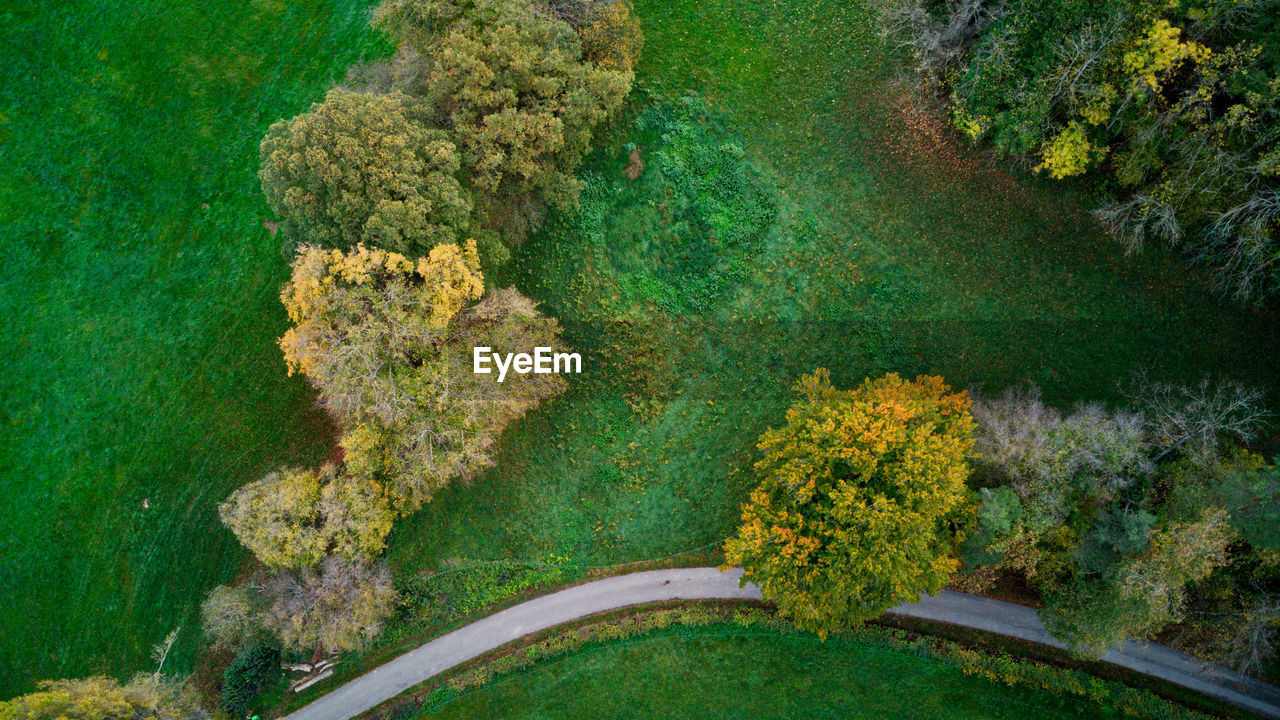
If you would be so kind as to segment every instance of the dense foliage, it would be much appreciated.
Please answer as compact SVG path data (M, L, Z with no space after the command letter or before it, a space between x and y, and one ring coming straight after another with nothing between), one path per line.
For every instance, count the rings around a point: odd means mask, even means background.
M217 644L240 647L265 628L289 648L353 649L375 636L396 598L386 571L367 564L381 552L395 516L414 511L452 478L469 476L489 462L488 450L506 425L565 386L559 375L514 373L502 383L470 371L472 347L488 346L503 354L560 349L558 326L515 289L485 291L476 240L479 236L491 264L502 264L506 252L493 242L495 229L515 217L517 231L543 201L571 208L579 188L573 173L587 151L593 129L611 114L630 89L632 66L642 40L628 5L619 0L535 5L525 0L390 0L378 8L375 21L401 49L395 59L349 72L349 89L336 89L308 112L273 125L261 145L263 189L298 254L281 297L293 325L279 341L290 372L302 372L320 392L321 402L341 426L342 462L311 470L296 467L275 472L235 492L221 507L222 520L270 571L253 584L215 588L203 607L204 628ZM478 192L481 223L472 228L473 197Z
M964 557L971 570L996 567L1020 573L1044 598L1043 614L1051 632L1084 652L1098 653L1128 637L1143 637L1185 618L1188 588L1201 588L1214 573L1247 556L1265 565L1275 563L1256 553L1266 542L1258 537L1259 521L1273 513L1276 489L1258 457L1233 449L1233 444L1249 439L1261 419L1258 394L1225 382L1177 388L1143 382L1131 394L1134 408L1114 412L1098 405L1083 405L1067 415L1043 404L1035 392L1011 392L994 399L980 399L973 407L978 426L976 449L991 486L981 490L976 532L966 543ZM1214 624L1239 613L1236 604L1274 591L1274 569L1235 578L1243 583L1218 599ZM1229 641L1201 650L1227 660Z
M593 131L618 109L631 87L633 65L643 38L626 0L556 0L545 4L532 0L387 0L375 11L375 23L400 49L395 59L353 69L347 85L382 97L405 98L418 124L444 133L457 149L461 167L454 168L476 200L474 231L489 261L500 263L508 256L499 242L516 245L541 219L545 202L560 208L573 208L582 185L575 172L590 147Z
M269 567L300 567L314 564L327 555L336 554L351 559L358 557L372 558L380 555L395 516L376 484L350 474L331 464L326 464L318 471L294 468L277 471L239 489L219 508L223 522L262 563Z
M500 385L490 376L472 372L472 347L489 346L508 352L531 352L538 346L561 349L558 323L537 313L534 304L514 290L494 291L465 311L463 306L480 298L484 289L474 242L464 246L442 244L415 262L399 254L358 246L349 252L302 247L282 296L294 325L280 341L290 368L306 375L320 391L322 403L342 422L346 471L380 484L395 508L403 513L417 508L450 479L471 474L489 462L488 450L503 428L530 408L564 389L564 377L553 374L511 374Z
M259 641L241 649L223 673L220 703L221 708L233 718L243 717L249 710L252 701L264 688L281 675L280 661L281 657L280 649L273 642Z
M1185 0L1168 4L1144 0L961 0L944 4L909 0L891 4L888 28L912 47L923 69L944 82L950 93L954 122L965 133L1058 179L1088 174L1115 196L1096 213L1104 226L1134 250L1152 241L1183 247L1191 257L1213 268L1219 287L1241 298L1254 299L1280 288L1280 29L1271 3L1246 0Z
M743 527L726 545L726 561L744 566L745 578L760 585L764 594L800 626L823 633L860 623L899 603L941 590L957 567L954 557L955 524L968 496L966 484L973 426L966 393L953 394L939 377L922 377L911 383L891 374L845 392L833 388L825 371L818 371L797 383L799 399L787 412L786 425L767 431L758 443L765 456L755 467L761 481L743 511Z
M334 90L308 112L274 124L261 144L263 189L273 210L285 220L285 232L288 239L344 249L360 242L403 253L424 254L437 244L457 242L468 222L472 203L456 178L459 162L454 145L442 131L426 128L402 94L381 95Z
M186 684L172 682L157 675L142 674L123 685L111 678L100 677L42 682L38 691L0 702L0 718L7 720L205 720L208 716L198 705L193 693Z
M378 23L398 44L432 60L423 97L436 125L447 128L460 147L472 183L483 193L509 201L528 193L565 208L573 205L580 185L573 173L588 148L593 128L616 109L630 89L631 77L627 72L598 67L582 60L582 44L573 27L521 0L471 0L463 3L440 0L390 0L378 9Z

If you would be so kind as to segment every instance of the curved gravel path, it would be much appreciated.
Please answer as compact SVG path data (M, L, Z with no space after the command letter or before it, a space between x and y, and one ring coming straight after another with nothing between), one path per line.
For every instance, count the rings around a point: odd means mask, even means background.
M587 616L624 607L674 600L701 599L761 599L757 586L739 587L740 568L721 573L717 568L684 568L641 572L589 582L526 601L437 638L341 686L291 714L284 720L347 720L451 668L528 635ZM1280 689L1219 666L1210 664L1163 646L1130 642L1102 658L1108 662L1195 690L1270 718L1280 718ZM1050 637L1032 608L946 590L915 604L897 606L890 613L978 629L1060 648L1065 646Z

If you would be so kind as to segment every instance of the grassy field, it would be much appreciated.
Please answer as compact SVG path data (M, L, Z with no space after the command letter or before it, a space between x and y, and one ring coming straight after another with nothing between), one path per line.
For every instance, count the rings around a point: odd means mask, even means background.
M197 606L206 588L233 577L246 557L216 519L216 506L233 488L282 463L313 462L325 456L331 434L302 381L287 378L275 341L286 323L277 292L286 275L288 260L262 223L269 217L257 183L257 142L270 122L305 108L360 55L376 48L366 24L367 0L301 2L220 0L195 4L100 0L58 7L12 5L1 11L0 51L7 73L0 90L0 213L6 232L0 247L1 378L0 382L0 606L0 699L30 688L39 678L108 673L124 676L150 666L149 647L180 625L182 638L171 660L176 671L188 667L199 633Z
M1020 686L1010 687L963 674L958 668L912 652L855 640L832 639L823 644L815 638L744 631L726 625L610 643L568 656L539 663L527 671L496 679L416 717L435 719L493 717L511 718L691 718L702 719L756 717L796 720L804 718L911 718L920 720L1017 719L1039 717L1097 719L1124 717L1093 703Z
M469 485L456 485L395 529L389 557L405 572L428 570L462 559L561 557L585 565L655 557L711 543L731 532L747 487L754 440L764 427L780 420L796 376L825 365L842 385L888 371L941 374L957 387L999 388L1032 379L1054 403L1117 398L1117 384L1144 367L1156 378L1180 382L1217 372L1277 390L1275 317L1219 301L1179 259L1158 253L1130 259L1090 224L1084 199L1060 184L1016 178L967 148L897 85L866 8L856 2L779 0L678 2L637 1L647 41L631 110L599 144L579 215L558 218L520 250L512 278L565 322L576 345L588 353L587 372L566 395L506 433L496 469ZM692 89L706 98L707 112L683 110L679 98ZM622 176L634 148L646 167L635 182Z

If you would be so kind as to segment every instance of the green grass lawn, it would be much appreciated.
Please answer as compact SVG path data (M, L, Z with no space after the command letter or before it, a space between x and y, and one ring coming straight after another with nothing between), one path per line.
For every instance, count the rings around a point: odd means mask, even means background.
M31 688L39 678L108 673L125 676L150 666L149 648L177 626L183 629L172 667L188 668L199 633L197 606L206 588L231 579L247 556L216 520L216 506L233 488L282 463L314 462L326 456L331 430L313 407L313 395L298 378L288 379L275 341L286 324L277 294L287 272L287 258L262 224L269 216L257 182L257 144L269 123L305 109L360 55L374 49L366 15L369 0L220 0L199 3L111 2L100 0L52 8L34 4L0 10L0 54L7 68L0 89L0 214L6 233L0 244L0 355L5 362L0 384L0 605L0 699Z
M417 716L421 718L561 718L568 720L595 718L685 718L705 720L752 717L797 720L804 718L910 718L914 720L1023 720L1027 718L1096 719L1124 717L1094 703L1021 686L1011 687L963 674L959 668L913 652L856 640L830 639L825 644L811 637L742 631L720 626L606 644L587 651L538 663L527 671L496 679Z

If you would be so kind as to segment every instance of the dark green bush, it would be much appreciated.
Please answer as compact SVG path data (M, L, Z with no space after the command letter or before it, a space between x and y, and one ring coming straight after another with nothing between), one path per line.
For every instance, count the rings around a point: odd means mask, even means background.
M279 647L270 640L261 639L241 649L223 674L222 694L220 705L231 717L239 717L246 714L256 697L267 687L281 676L280 664L281 656Z

